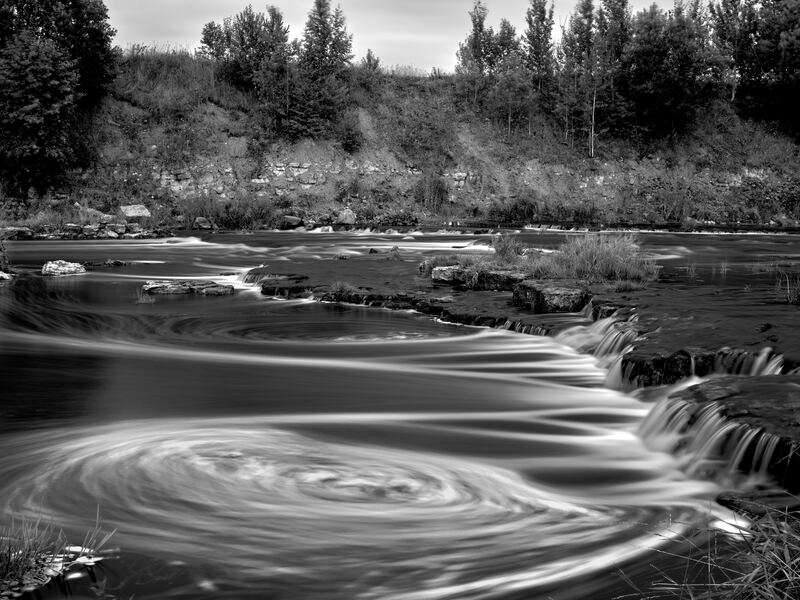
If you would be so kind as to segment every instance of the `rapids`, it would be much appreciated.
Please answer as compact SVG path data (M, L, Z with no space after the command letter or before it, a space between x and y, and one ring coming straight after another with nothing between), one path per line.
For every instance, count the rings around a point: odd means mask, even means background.
M364 254L370 248L399 246L408 261L426 252L485 251L488 236L266 233L132 242L31 242L10 244L10 259L27 274L0 288L0 422L0 501L2 518L45 518L78 539L99 514L121 552L100 574L115 598L555 598L616 598L650 582L656 571L683 573L685 553L704 547L707 523L731 516L713 503L717 485L690 477L676 458L644 443L637 431L653 403L606 387L618 355L632 339L624 332L609 338L607 323L576 327L556 339L449 325L416 314L265 298L242 277L254 265L290 263L297 273L343 253ZM146 302L137 292L146 278L211 278L236 285L237 295L227 298L160 297ZM54 257L77 261L126 260L130 265L45 281L33 271ZM88 595L88 582L72 582L74 593ZM44 597L61 597L57 588L46 589Z

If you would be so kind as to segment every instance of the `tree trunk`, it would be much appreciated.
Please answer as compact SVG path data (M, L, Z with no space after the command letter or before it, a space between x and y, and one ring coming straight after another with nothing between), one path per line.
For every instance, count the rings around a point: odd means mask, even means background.
M596 103L596 86L593 90L593 94L591 116L590 134L589 141L589 157L594 159L595 153L595 125Z

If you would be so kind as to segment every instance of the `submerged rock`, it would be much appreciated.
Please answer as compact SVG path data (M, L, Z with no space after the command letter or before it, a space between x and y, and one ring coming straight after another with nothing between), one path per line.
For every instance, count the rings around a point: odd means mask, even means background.
M577 312L583 309L589 302L592 296L587 288L579 285L556 284L532 280L525 280L515 285L513 289L512 305L529 309L536 313L558 313Z
M85 268L82 264L69 262L62 260L58 260L54 261L49 261L43 265L41 273L44 276L59 276L81 274L86 272Z
M232 295L235 288L231 285L222 284L209 280L152 280L146 282L142 288L142 292L153 295L175 295L192 294L210 296Z

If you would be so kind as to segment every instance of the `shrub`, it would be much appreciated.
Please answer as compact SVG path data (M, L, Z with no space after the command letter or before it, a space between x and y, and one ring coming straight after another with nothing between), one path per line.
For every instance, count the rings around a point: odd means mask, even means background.
M570 239L560 247L559 252L534 258L529 267L534 276L542 278L564 278L594 281L617 281L621 280L646 281L654 279L657 275L657 267L652 259L642 256L637 245L635 235L619 235L588 234Z
M413 189L413 196L415 200L421 204L427 209L435 213L439 213L447 201L449 194L449 189L446 181L440 175L430 172L426 172L417 182Z
M501 234L494 237L492 241L492 245L498 257L504 261L512 263L517 262L527 248L518 238L509 234Z

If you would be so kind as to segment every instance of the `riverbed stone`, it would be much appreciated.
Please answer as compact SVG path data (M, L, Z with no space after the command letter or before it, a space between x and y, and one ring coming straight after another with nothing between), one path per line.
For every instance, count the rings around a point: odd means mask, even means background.
M431 272L431 279L434 284L463 285L466 281L466 272L464 268L459 265L449 265L443 266L434 267Z
M232 285L222 284L209 280L149 280L142 286L142 292L153 295L179 295L192 294L210 296L215 296L230 295L234 294L234 288Z
M83 264L70 262L62 260L57 260L55 261L48 261L43 265L41 273L44 276L60 276L81 274L87 272Z
M209 230L213 228L212 222L208 219L199 215L193 222L193 229Z
M345 208L337 214L336 223L338 225L353 226L356 222L356 215L354 211L349 208Z
M292 215L285 215L281 218L280 225L280 229L286 230L293 229L297 228L303 225L303 220L299 217Z
M535 280L525 280L513 286L512 305L531 310L535 313L566 313L577 312L585 308L591 299L591 294L585 286L546 282Z
M144 204L135 204L131 205L124 205L119 208L121 215L127 220L136 220L148 218L152 216L150 211Z

